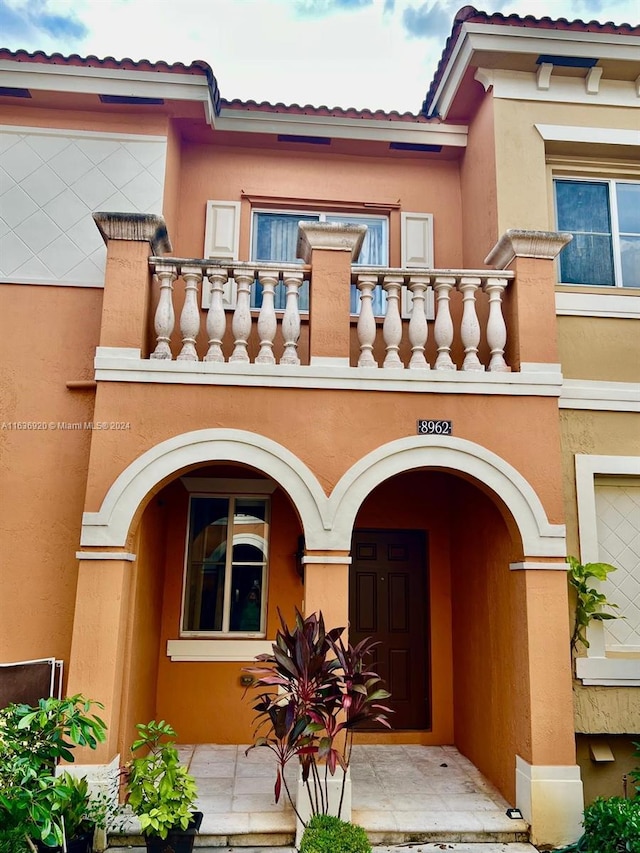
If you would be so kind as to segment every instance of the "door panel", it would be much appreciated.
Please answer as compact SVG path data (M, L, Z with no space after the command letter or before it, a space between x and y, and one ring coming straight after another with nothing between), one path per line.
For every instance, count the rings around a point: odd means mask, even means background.
M380 673L393 697L385 703L395 710L390 719L393 730L430 728L428 624L427 571L425 534L420 531L354 531L352 552L353 558L350 574L350 643L355 644L368 635L380 644L375 649L374 668Z

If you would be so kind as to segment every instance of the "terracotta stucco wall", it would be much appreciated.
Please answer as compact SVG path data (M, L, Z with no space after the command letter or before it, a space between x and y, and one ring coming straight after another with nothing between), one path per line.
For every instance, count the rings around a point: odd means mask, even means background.
M460 168L460 177L462 197L462 229L464 250L463 265L468 268L482 268L488 252L492 249L500 235L498 224L494 119L494 102L492 96L485 96L478 110L469 125L468 140Z
M2 105L0 109L0 125L15 125L29 127L42 127L105 132L138 134L142 132L146 135L167 135L167 117L158 113L145 115L143 130L138 112L121 112L103 109L96 111L86 109L51 109L45 108L35 109L28 107Z
M78 567L75 555L79 544L91 431L83 425L93 420L94 391L68 391L67 381L91 379L94 348L98 337L102 291L95 289L2 284L0 288L0 335L3 357L0 403L0 478L0 498L2 505L0 528L0 659L6 661L54 655L68 662ZM15 423L44 428L21 429L11 428ZM57 424L79 424L81 429L64 429Z
M502 516L488 498L469 485L461 483L452 515L451 563L453 586L453 658L456 675L454 691L455 743L499 788L510 802L514 802L514 772L516 751L523 755L531 749L529 702L529 680L526 643L526 614L523 590L524 574L508 570L514 547Z
M156 703L157 716L171 721L182 742L247 743L252 738L254 713L251 708L251 693L245 697L245 689L240 683L241 670L252 662L173 662L167 655L167 640L180 638L180 626L188 502L188 494L181 482L174 482L163 490L153 501L164 504L167 522L166 534L165 577L161 600L162 622L160 642L152 665L158 672ZM269 555L267 638L274 638L278 623L278 607L290 624L297 608L302 608L303 583L297 573L295 556L301 531L300 524L290 502L280 489L272 495ZM208 476L229 476L230 468L208 468ZM154 650L150 645L148 651L151 656ZM251 472L252 477L260 472Z
M295 209L298 204L306 204L312 209L332 210L332 203L362 203L399 206L405 211L434 213L435 266L458 268L462 263L460 191L457 163L418 159L400 159L321 154L317 152L284 152L273 149L234 148L185 142L182 152L180 231L174 246L177 253L187 257L202 256L205 227L205 202L209 199L240 200L243 193L240 241L240 257L248 260L250 252L249 234L252 203L247 196L264 197L274 205L286 209ZM390 214L390 266L400 265L399 212L396 207ZM253 201L254 208L264 207L265 201Z
M222 427L253 431L285 445L312 469L328 493L353 462L384 443L415 433L415 422L426 414L423 395L377 391L343 391L261 388L108 383L98 389L95 417L130 423L130 430L103 430L94 434L86 511L97 510L115 477L145 450L172 436L198 429ZM454 420L455 435L476 442L499 455L521 472L537 492L552 524L563 520L560 468L560 455L557 425L557 403L553 398L464 396L431 394L428 403L429 417Z
M137 559L131 564L130 605L128 623L127 645L120 727L122 742L122 754L127 757L127 749L136 734L134 726L138 723L161 718L156 709L156 698L158 671L158 654L160 646L165 570L166 541L169 509L166 502L158 498L149 502L144 513L136 536L134 548Z

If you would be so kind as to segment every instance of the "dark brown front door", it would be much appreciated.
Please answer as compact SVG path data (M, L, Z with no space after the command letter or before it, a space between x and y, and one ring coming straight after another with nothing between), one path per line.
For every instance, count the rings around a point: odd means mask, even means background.
M375 667L393 696L386 702L394 711L390 718L392 728L398 730L430 728L430 706L428 664L428 626L427 571L425 534L419 531L354 531L350 577L350 617L349 640L353 645L369 635L377 642Z

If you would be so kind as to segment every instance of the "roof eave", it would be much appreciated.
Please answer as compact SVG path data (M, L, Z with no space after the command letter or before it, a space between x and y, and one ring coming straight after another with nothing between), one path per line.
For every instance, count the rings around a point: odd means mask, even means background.
M463 22L457 40L448 58L436 90L431 97L427 96L423 105L423 112L429 119L437 116L444 120L447 116L476 50L506 54L510 53L545 54L591 57L597 54L597 59L637 60L638 40L635 36L627 36L613 33L504 26L478 23Z
M212 72L204 63L197 67L197 73L181 73L169 71L143 71L133 68L119 68L38 62L28 62L12 59L0 59L0 86L9 88L97 95L110 95L141 98L160 98L179 101L202 102L207 123L213 126L220 107L220 98L216 81Z

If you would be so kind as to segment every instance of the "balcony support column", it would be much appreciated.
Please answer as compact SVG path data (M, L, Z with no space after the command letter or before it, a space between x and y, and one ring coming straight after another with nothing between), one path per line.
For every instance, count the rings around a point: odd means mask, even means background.
M312 278L310 292L310 365L349 366L350 348L350 299L351 265L358 257L366 231L366 226L334 223L300 222L298 234L297 256L312 265Z
M92 215L107 247L107 257L100 337L100 347L117 347L138 349L144 358L147 348L147 334L151 291L148 259L150 255L159 255L172 251L164 219L161 215L98 212Z
M554 260L563 248L573 237L567 233L509 229L500 239L485 260L485 264L500 269L512 268L516 276L506 293L505 312L509 334L506 353L506 362L516 370L522 370L522 364L557 364L559 360L558 352L555 298L555 286L557 279Z

